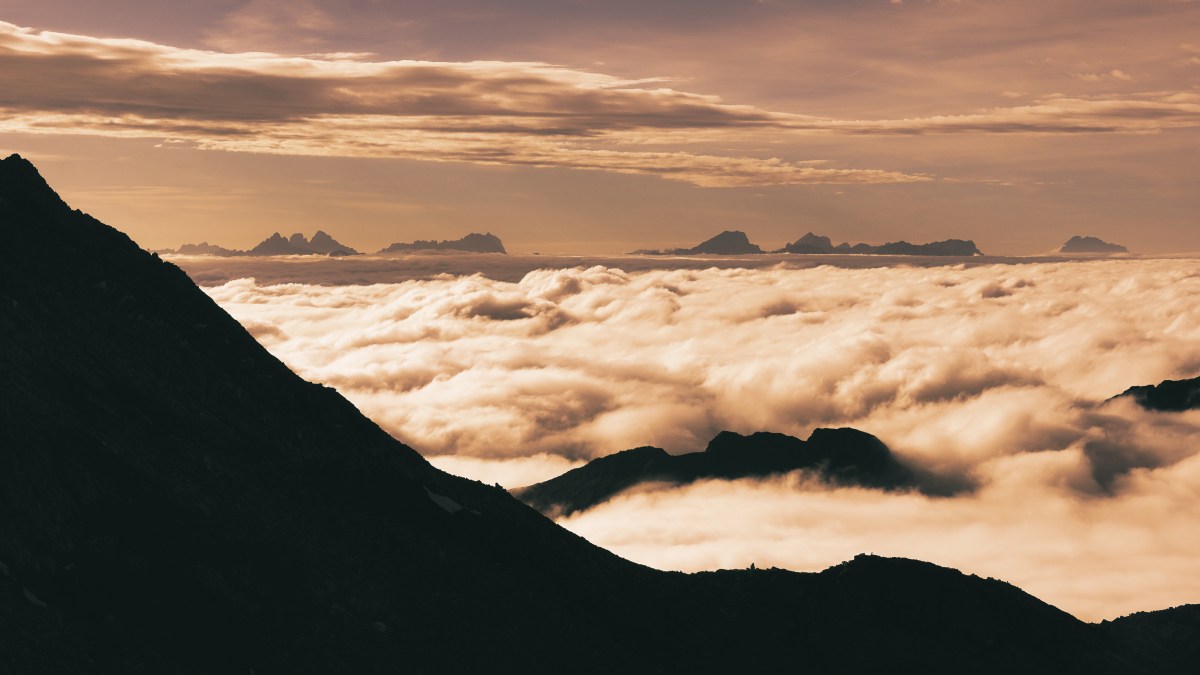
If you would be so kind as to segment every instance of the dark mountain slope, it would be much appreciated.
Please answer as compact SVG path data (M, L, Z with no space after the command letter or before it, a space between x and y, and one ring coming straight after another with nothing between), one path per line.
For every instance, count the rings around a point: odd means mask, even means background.
M1200 605L1187 605L1153 612L1139 612L1101 625L1102 633L1120 649L1130 655L1131 659L1159 672L1185 672L1196 669L1200 661L1200 640L1195 639L1200 632Z
M1167 380L1155 385L1132 386L1117 397L1128 396L1144 408L1151 410L1177 412L1193 409L1200 407L1200 377L1186 380Z
M528 645L532 656L564 639L582 648L606 644L603 607L596 617L570 607L589 606L609 574L626 583L642 571L560 529L500 490L443 474L373 424L333 390L302 381L269 354L176 268L140 250L124 235L66 207L23 159L11 158L0 164L0 222L7 245L0 257L0 379L5 391L0 426L0 561L64 621L85 652L107 664L161 670L180 654L194 654L200 665L220 671L249 667L328 671L327 663L383 668L401 647L413 657L436 655L468 611L477 626L496 625L477 634L477 656L531 634L545 634ZM596 585L577 583L576 570L586 570ZM575 615L569 628L552 619L561 614ZM531 598L522 589L532 583L540 588Z
M0 167L0 394L0 673L229 673L556 672L775 672L812 667L817 672L876 672L921 666L925 672L1146 672L1109 647L1099 631L1005 585L910 561L863 558L820 575L752 570L695 575L660 573L624 561L563 530L500 490L443 474L374 425L334 391L302 381L266 352L176 268L141 250L122 234L63 204L27 161L13 155Z
M806 442L783 434L760 432L747 436L725 431L714 437L703 452L673 455L659 448L642 447L599 458L542 483L514 490L514 495L544 513L565 515L592 507L637 484L651 482L685 484L704 479L732 479L769 476L803 469L811 471L828 482L891 489L915 489L922 486L915 473L897 461L886 446L872 435L853 429L815 429Z

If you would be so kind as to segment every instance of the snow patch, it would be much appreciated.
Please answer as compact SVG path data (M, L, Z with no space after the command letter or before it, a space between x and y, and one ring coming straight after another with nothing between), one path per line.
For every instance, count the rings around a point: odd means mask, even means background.
M426 491L432 501L437 505L449 513L453 514L465 508L449 497L435 493L426 488Z

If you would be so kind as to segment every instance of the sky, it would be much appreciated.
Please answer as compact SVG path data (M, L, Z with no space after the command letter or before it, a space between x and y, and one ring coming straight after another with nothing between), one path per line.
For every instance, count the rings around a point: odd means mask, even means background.
M801 473L764 480L712 481L681 488L652 484L557 522L626 558L664 569L698 570L756 565L815 572L864 552L917 558L1008 581L1088 621L1200 600L1200 445L1200 411L1153 413L1115 396L1131 386L1194 377L1200 372L1200 270L1194 257L957 264L692 267L688 260L654 259L655 268L622 269L626 259L516 271L504 256L476 256L477 274L419 274L396 280L363 266L395 267L397 260L270 260L220 273L227 260L179 261L251 334L304 378L335 387L377 423L447 471L511 488L546 480L596 457L649 444L676 454L701 450L720 431L772 431L805 438L817 427L853 427L878 436L905 464L960 490L944 497L829 486ZM444 257L430 256L423 264L435 268Z
M72 204L129 232L142 246L163 248L204 241L245 249L272 233L328 231L345 244L371 252L396 241L457 238L471 231L492 231L514 252L608 254L648 247L690 246L724 229L738 229L770 249L813 231L843 242L971 238L987 253L1007 255L1048 252L1075 234L1095 235L1146 254L1200 250L1200 154L1200 2L1185 0L1114 1L662 0L373 1L369 0L200 0L188 3L0 0L0 151L26 154Z

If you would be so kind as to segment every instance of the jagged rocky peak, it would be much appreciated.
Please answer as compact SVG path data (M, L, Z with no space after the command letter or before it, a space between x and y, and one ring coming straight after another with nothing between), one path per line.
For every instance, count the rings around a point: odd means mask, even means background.
M1118 244L1107 242L1099 238L1091 236L1083 236L1075 235L1060 247L1059 252L1064 253L1127 253L1130 251L1126 247Z
M200 244L185 244L177 249L165 249L157 252L171 254L198 255L210 255L227 257L242 256L309 255L327 255L332 256L357 255L358 251L342 244L323 231L319 231L309 240L301 233L294 233L285 239L279 232L273 233L249 251L229 249L204 242Z

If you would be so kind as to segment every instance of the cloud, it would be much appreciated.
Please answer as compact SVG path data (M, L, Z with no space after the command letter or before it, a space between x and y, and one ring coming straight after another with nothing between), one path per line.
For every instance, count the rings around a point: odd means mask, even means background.
M84 134L183 141L201 149L291 155L391 158L513 166L554 167L649 175L710 187L778 185L907 183L931 180L929 175L900 170L831 167L821 162L741 155L729 149L800 140L809 135L844 135L1145 133L1200 125L1200 98L1193 92L1155 92L1131 95L1045 97L1029 105L906 119L830 119L727 103L719 98L670 88L664 78L630 79L536 62L371 61L363 55L288 56L263 52L230 53L176 48L144 41L41 32L0 22L0 132L33 134ZM235 18L246 31L260 28L273 4L253 3ZM324 15L314 7L299 19L320 24ZM1125 73L1114 69L1104 76L1119 79Z
M630 80L538 63L504 62L371 62L350 56L292 57L266 53L227 53L175 48L137 40L104 39L31 30L0 22L0 131L21 133L94 134L127 137L161 137L189 141L204 149L294 155L381 157L543 167L560 167L646 174L708 186L828 183L886 183L928 180L925 176L878 170L821 168L779 159L626 149L623 145L651 142L673 133L676 141L707 131L734 138L743 131L775 127L788 116L663 87L660 80Z
M417 280L366 285L262 285L246 278L206 289L225 308L273 341L272 349L306 376L336 386L397 435L428 452L500 457L552 453L584 458L653 442L677 452L698 449L716 430L773 430L805 435L813 426L854 425L877 434L912 460L940 471L968 473L981 463L1017 451L1062 450L1080 442L1100 443L1093 430L1121 430L1095 407L1129 385L1188 375L1200 368L1200 336L1186 324L1200 280L1186 259L964 266L789 269L768 256L763 269L664 269L633 272L610 266L527 270L516 260L498 260L502 279L441 274L448 268L432 267ZM300 277L322 266L333 269L325 282L370 280L370 273L336 261L237 261L241 269L291 267ZM363 259L359 264L406 268L391 259Z
M523 271L510 259L497 276L442 276L357 286L267 285L241 279L205 289L224 308L268 337L267 346L305 377L334 386L391 433L433 457L440 466L511 487L545 478L589 458L640 445L656 445L677 453L701 449L718 430L786 432L803 438L816 426L852 426L879 436L907 463L974 489L945 498L825 486L799 474L766 481L713 482L684 487L648 486L561 522L575 532L626 557L655 566L691 570L751 564L817 570L863 551L918 557L1009 580L1087 619L1200 600L1200 547L1189 534L1198 526L1200 411L1158 414L1110 397L1133 385L1200 372L1200 275L1192 258L850 268L676 268L671 260L652 261L665 268L632 271L609 265Z

